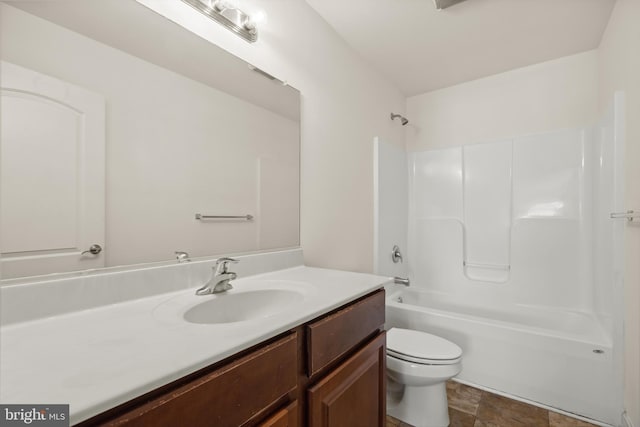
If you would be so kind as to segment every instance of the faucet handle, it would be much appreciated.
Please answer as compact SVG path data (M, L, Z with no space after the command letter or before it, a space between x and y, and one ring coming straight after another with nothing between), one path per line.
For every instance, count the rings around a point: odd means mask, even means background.
M403 258L399 248L397 245L394 245L392 249L391 257L393 262L396 263L400 262L401 263L403 262Z
M229 263L238 263L239 261L235 259L227 257L223 257L216 260L216 264L215 271L216 269L216 274L222 274L227 273L227 268Z

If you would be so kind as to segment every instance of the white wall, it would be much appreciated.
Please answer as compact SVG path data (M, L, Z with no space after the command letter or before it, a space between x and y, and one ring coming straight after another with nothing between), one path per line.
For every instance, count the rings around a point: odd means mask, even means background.
M407 116L411 122L408 128L407 148L412 152L430 148L456 146L478 142L503 139L528 134L589 125L596 122L597 113L597 51L588 51L579 54L514 70L447 88L408 98L407 103Z
M390 112L404 113L405 97L359 58L323 19L303 1L246 0L241 3L247 11L263 9L269 17L266 25L260 25L259 40L254 44L248 43L179 2L167 2L160 0L145 0L141 2L172 17L223 48L296 87L302 92L301 201L301 241L307 265L372 272L373 248L373 146L371 142L376 135L391 143L400 145L404 143L403 126L389 119Z
M599 107L602 112L611 104L614 90L621 90L625 92L626 110L625 184L627 209L640 210L640 169L637 164L640 159L640 24L640 0L618 0L612 14L598 51L599 77ZM626 225L625 239L626 251L624 280L625 284L625 405L629 418L635 427L640 425L640 223Z
M299 123L208 86L120 51L7 5L2 5L2 59L83 87L104 97L106 101L106 239L103 244L106 266L123 265L174 259L176 250L187 251L192 257L294 246L298 246ZM194 219L194 213L226 215L254 214L257 220L250 222L205 223Z

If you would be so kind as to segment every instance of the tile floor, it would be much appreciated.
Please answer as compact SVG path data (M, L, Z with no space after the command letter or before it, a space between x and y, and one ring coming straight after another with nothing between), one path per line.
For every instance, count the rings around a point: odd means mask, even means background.
M455 382L449 380L447 387L450 421L450 427L595 427L594 425L534 406ZM412 427L408 424L387 416L387 427Z

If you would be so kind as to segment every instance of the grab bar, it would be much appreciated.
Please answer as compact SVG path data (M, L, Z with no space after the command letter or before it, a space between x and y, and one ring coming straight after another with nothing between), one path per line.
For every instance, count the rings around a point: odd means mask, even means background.
M640 218L640 213L637 213L633 210L629 210L625 212L615 212L610 214L610 218L613 219L618 219L622 218L626 219L630 222L631 222L636 218Z
M195 213L195 219L197 220L210 219L243 219L249 221L253 220L254 216L250 214L237 216L215 215L203 215L199 213Z

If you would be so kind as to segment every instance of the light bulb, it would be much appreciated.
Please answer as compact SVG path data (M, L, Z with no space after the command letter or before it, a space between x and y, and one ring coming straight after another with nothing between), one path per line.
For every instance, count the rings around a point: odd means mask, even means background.
M250 31L256 31L258 25L266 23L266 13L263 11L259 11L255 13L250 15L243 24L246 29Z
M219 12L220 12L225 9L226 9L226 2L223 0L210 0L210 7L214 9Z
M267 15L265 11L261 10L260 10L250 15L250 20L256 25L266 24L267 20Z

